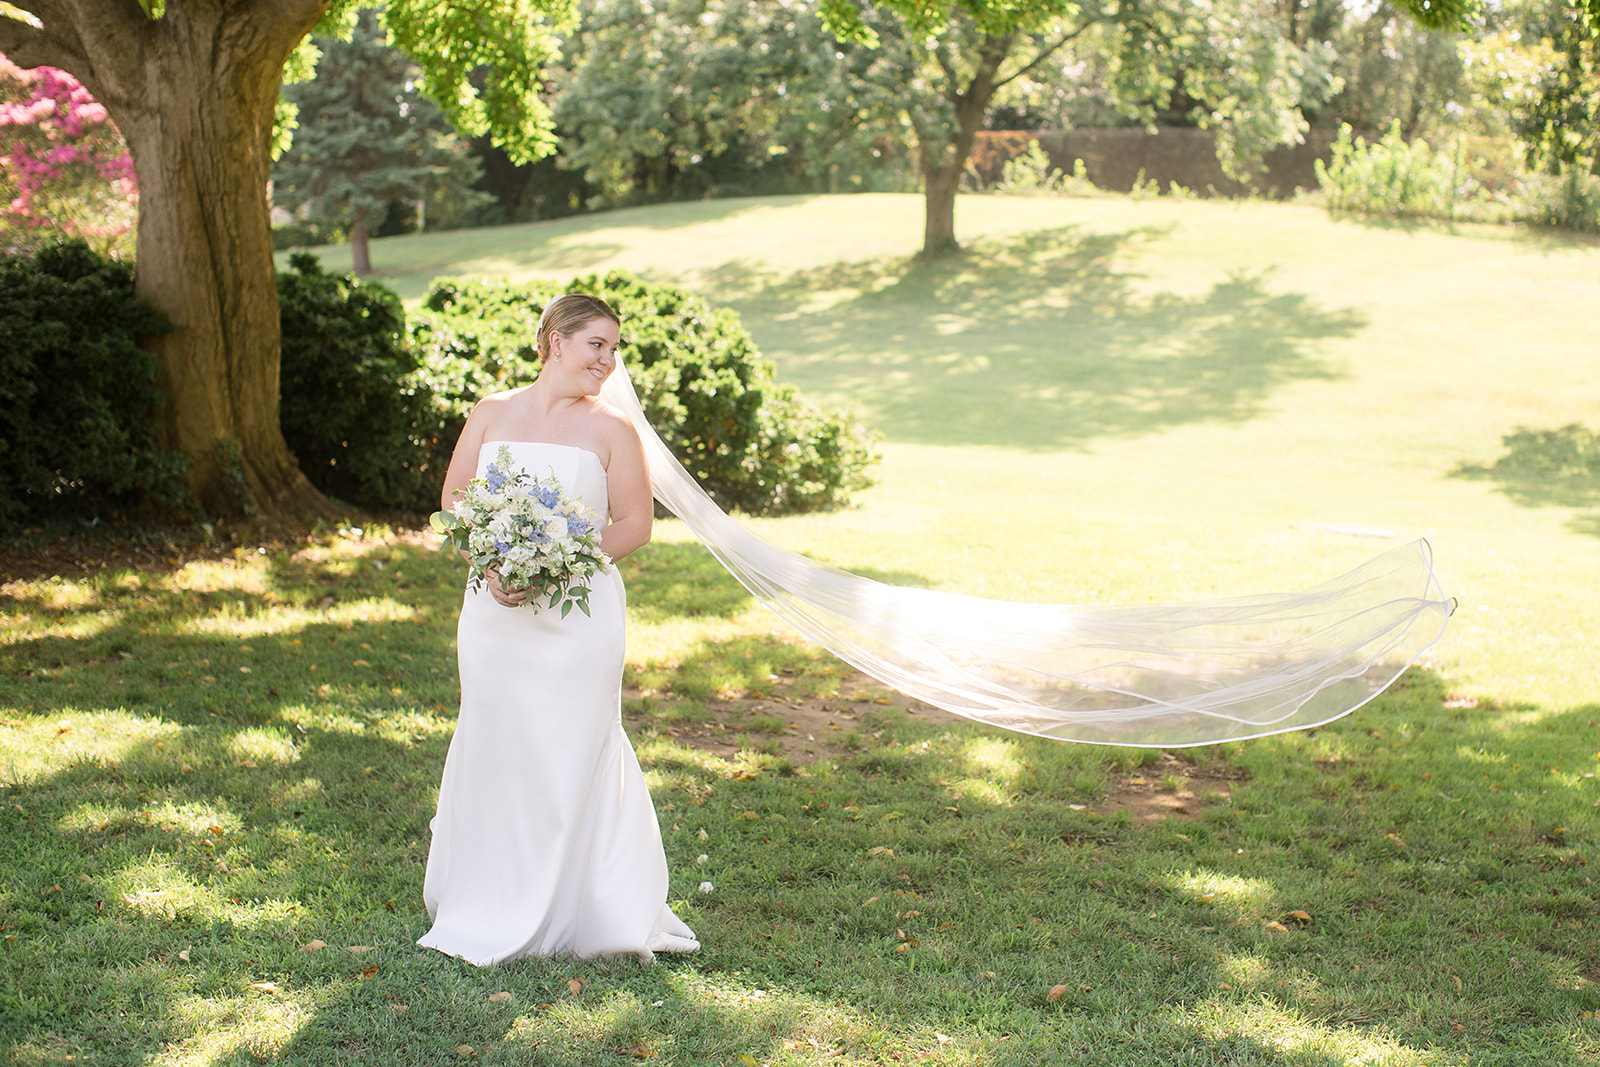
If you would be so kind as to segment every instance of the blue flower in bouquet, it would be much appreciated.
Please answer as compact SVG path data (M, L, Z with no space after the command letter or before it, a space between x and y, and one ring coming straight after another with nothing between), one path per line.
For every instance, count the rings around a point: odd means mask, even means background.
M611 562L600 547L598 518L579 501L566 498L558 481L536 479L518 467L509 447L502 445L495 461L458 493L460 500L447 511L436 513L431 520L434 529L445 535L446 544L462 552L470 560L470 584L477 589L493 572L507 589L526 589L553 609L558 607L564 618L574 605L588 615L589 576L608 570Z

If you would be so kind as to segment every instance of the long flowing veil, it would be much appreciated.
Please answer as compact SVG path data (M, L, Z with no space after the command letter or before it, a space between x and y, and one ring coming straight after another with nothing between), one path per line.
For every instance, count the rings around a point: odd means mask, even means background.
M645 445L655 498L683 521L746 589L803 634L853 666L900 691L964 717L1014 731L1078 742L1171 748L1239 740L1319 725L1349 713L1387 686L1441 636L1454 603L1440 590L1424 540L1397 547L1340 577L1308 590L1173 605L1090 607L1008 602L885 584L805 558L754 535L722 511L668 450L649 424L621 361L600 396L632 419Z

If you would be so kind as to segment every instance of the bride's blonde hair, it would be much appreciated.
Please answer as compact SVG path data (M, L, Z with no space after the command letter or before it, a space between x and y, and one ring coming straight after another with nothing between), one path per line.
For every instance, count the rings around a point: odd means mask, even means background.
M557 333L567 336L597 318L607 318L620 326L620 317L606 302L597 297L586 294L571 293L555 296L544 308L536 329L536 347L541 364L550 357L551 335Z

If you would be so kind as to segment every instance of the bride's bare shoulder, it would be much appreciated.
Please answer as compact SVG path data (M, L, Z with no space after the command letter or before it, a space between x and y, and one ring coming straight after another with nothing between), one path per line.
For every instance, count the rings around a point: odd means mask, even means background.
M602 400L595 398L592 410L595 417L609 441L638 441L638 434L634 425L625 413Z

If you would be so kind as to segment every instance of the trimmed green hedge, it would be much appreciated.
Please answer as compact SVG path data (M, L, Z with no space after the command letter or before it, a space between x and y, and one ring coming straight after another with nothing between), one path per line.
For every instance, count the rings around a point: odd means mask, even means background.
M171 329L164 317L134 297L132 266L99 256L79 240L41 249L35 256L0 256L0 529L115 514L144 506L170 511L188 497L182 478L187 459L158 449L156 415L163 398L156 388L157 364L135 341Z
M623 318L623 353L648 418L670 449L722 506L754 514L783 514L827 509L846 505L850 493L869 484L866 470L874 460L869 433L855 419L819 409L781 382L733 311L715 308L686 290L616 272L574 278L568 285L435 281L412 325L412 337L452 430L459 427L481 394L534 381L538 371L534 337L539 315L550 298L562 292L587 292L606 300Z
M437 498L454 437L441 442L442 423L426 375L419 374L419 361L405 338L405 315L398 297L385 287L323 270L315 256L302 253L291 256L291 269L277 275L281 325L280 426L289 448L312 484L332 497L370 509L429 508Z

